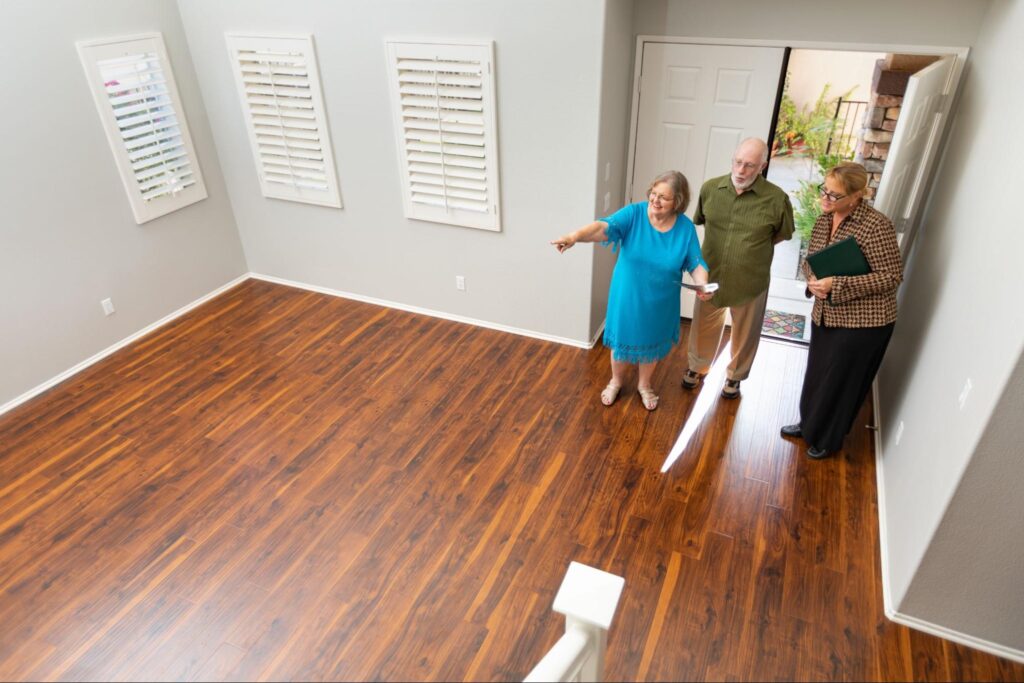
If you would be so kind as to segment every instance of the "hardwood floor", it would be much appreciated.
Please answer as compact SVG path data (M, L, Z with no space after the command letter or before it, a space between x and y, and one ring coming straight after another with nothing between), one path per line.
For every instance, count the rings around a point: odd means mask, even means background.
M806 352L784 343L765 342L740 401L717 401L687 451L665 476L658 472L697 394L681 390L682 348L661 364L654 379L663 399L656 413L646 413L633 389L607 409L596 398L609 373L605 349L587 351L250 280L0 418L0 679L18 679L241 679L520 680L559 637L564 623L550 606L569 561L576 560L626 577L625 591L608 639L608 679L1023 680L1024 667L887 622L882 609L872 440L869 430L855 430L842 457L810 462L800 444L779 438L777 428L795 416Z

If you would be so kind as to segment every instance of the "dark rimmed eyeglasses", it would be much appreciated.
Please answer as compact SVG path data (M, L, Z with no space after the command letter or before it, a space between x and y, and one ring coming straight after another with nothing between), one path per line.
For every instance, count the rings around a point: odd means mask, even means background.
M850 195L846 194L837 194L827 190L823 183L816 186L821 196L825 197L833 201L838 201L845 198Z

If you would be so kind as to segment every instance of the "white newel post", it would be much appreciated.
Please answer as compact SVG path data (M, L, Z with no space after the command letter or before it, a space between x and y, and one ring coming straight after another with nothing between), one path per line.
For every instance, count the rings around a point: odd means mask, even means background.
M624 584L624 578L572 561L554 601L553 609L566 617L566 632L525 679L526 683L546 681L575 681L598 683L603 679L607 632L611 624Z

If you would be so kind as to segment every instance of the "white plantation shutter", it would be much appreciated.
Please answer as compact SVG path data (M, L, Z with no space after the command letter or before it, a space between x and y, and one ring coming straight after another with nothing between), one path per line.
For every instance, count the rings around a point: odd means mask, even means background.
M394 117L403 187L405 215L410 218L496 231L500 230L498 164L493 66L493 45L389 42L388 53Z
M140 224L204 199L207 195L162 37L157 33L111 40L81 42L76 45L136 220Z
M227 42L263 195L267 197L337 207L342 206L331 150L312 36L294 37L227 34Z

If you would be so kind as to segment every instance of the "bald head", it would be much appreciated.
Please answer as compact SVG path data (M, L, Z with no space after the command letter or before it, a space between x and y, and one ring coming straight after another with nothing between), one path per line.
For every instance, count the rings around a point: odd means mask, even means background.
M768 156L768 149L767 144L764 140L754 137L749 137L740 142L735 151L737 158L739 155L759 157L761 162L767 162Z
M766 165L768 157L768 148L766 142L758 138L751 137L743 140L737 147L733 154L731 178L734 186L739 193L746 190L755 182L758 175L762 172Z

